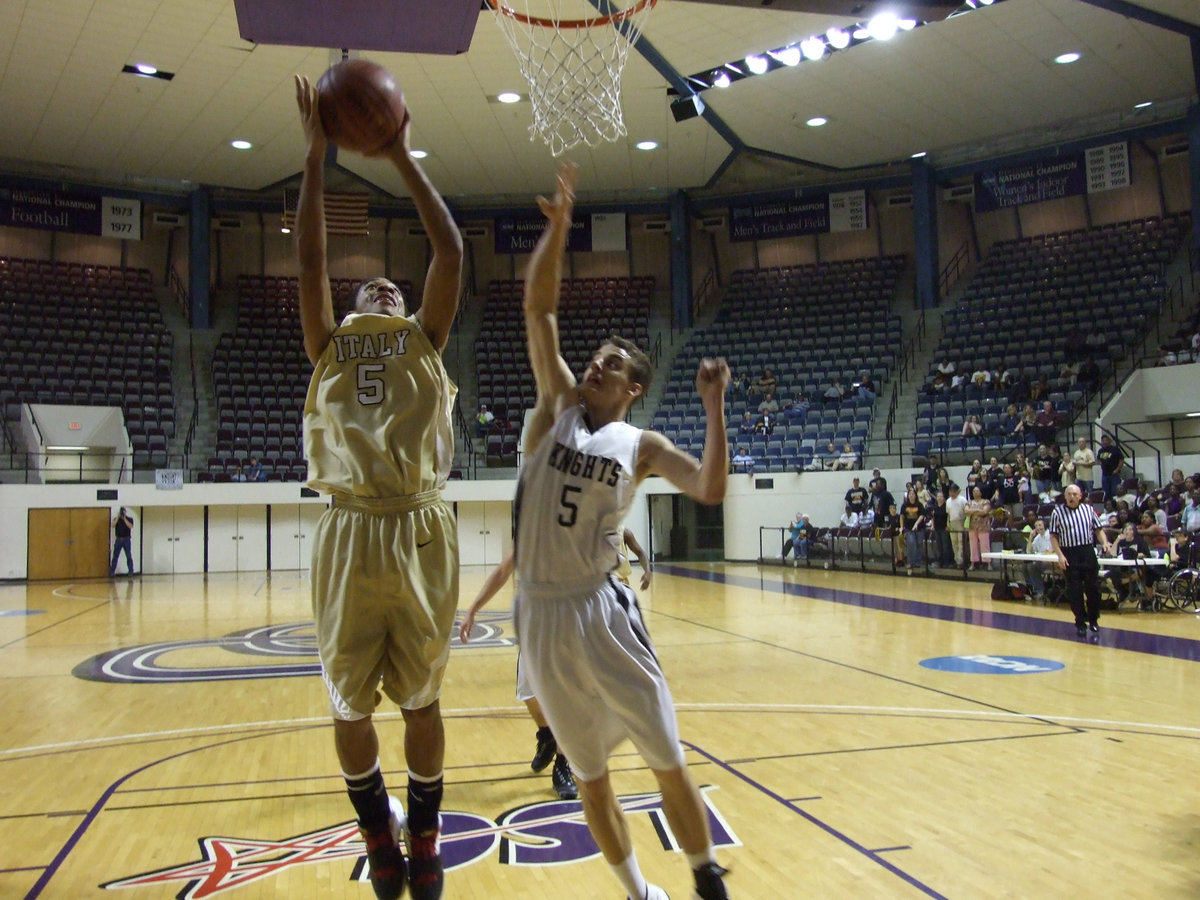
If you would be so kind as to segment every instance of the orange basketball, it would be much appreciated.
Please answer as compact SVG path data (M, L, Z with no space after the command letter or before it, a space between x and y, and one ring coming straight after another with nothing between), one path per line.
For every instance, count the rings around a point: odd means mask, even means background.
M341 62L327 70L316 83L319 96L318 106L322 125L327 137L341 148L370 156L385 152L397 139L406 114L403 96L392 75L380 65L363 59L354 59Z

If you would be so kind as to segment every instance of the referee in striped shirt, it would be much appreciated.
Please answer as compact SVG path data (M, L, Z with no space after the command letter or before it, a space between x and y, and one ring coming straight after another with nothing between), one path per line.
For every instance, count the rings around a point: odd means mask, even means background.
M1072 484L1064 490L1064 505L1057 505L1051 514L1049 529L1052 547L1058 558L1058 566L1065 574L1067 596L1071 605L1078 636L1086 637L1089 628L1093 633L1098 632L1099 605L1100 601L1099 568L1095 547L1097 532L1106 552L1109 547L1109 540L1093 508L1082 501L1084 496L1079 486Z

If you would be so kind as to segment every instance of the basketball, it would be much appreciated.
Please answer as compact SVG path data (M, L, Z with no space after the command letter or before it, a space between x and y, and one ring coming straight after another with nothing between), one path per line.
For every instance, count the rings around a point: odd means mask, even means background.
M384 153L397 139L406 114L403 96L390 72L378 64L362 59L353 59L341 62L327 70L318 81L318 105L322 126L328 138L341 148L370 156Z

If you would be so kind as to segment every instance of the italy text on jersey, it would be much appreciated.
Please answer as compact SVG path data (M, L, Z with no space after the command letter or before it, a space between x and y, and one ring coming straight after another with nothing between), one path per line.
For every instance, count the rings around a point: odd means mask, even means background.
M407 330L398 330L390 333L367 333L363 334L343 333L334 334L332 338L336 348L338 361L343 362L349 359L370 358L382 358L405 355L406 351L406 342L411 332Z

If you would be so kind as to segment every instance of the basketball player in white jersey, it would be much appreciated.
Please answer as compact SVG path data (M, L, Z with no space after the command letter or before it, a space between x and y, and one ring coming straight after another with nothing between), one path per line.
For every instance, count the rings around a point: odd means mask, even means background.
M622 740L630 739L654 773L663 795L663 811L693 870L696 894L702 900L725 900L724 871L716 862L704 802L688 771L679 739L673 702L632 591L613 576L614 551L639 482L649 475L661 475L700 503L717 504L724 498L728 467L723 395L731 375L724 360L702 360L695 382L708 418L703 460L699 463L660 434L640 430L623 422L630 405L648 388L652 375L649 360L634 344L614 336L597 351L579 384L560 353L557 319L562 257L570 228L577 167L560 167L555 199L537 198L548 224L533 252L526 275L524 305L529 352L538 392L534 414L526 428L526 457L514 506L517 589L514 619L528 678L557 740L574 769L588 826L602 853L631 900L663 900L667 892L644 881L634 854L629 829L609 778L607 758Z
M300 310L305 350L314 367L303 414L310 486L333 496L315 534L311 578L316 637L333 718L335 746L367 850L371 883L378 898L399 898L407 885L414 900L440 898L444 884L439 843L444 735L438 700L458 599L457 534L452 511L440 496L453 456L451 413L456 391L443 366L442 355L458 306L462 240L446 204L408 152L408 121L387 154L408 187L433 250L418 313L407 316L401 291L387 278L371 278L358 289L353 313L335 322L327 267L322 172L327 142L320 121L317 92L304 78L296 77L296 90L307 146L296 219ZM381 691L401 707L406 729L404 745L408 772L408 812L386 792L379 762L379 741L371 719ZM407 862L398 844L402 835L409 851Z

